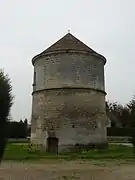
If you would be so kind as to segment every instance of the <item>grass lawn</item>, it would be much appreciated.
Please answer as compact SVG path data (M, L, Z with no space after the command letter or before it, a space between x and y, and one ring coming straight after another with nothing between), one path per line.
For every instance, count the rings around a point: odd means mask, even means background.
M84 159L89 159L93 160L100 159L113 159L118 160L116 159L130 160L135 158L135 156L133 153L133 148L120 145L109 145L109 146L108 150L95 150L85 151L73 153L61 153L58 155L53 155L45 153L37 152L31 152L29 148L29 144L27 143L8 143L4 154L4 160L32 160L51 159L63 159L67 160Z

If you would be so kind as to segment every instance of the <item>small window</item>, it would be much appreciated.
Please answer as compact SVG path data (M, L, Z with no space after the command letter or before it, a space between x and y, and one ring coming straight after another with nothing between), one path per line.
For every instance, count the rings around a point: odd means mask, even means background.
M36 84L36 72L34 72L34 81L33 86L37 85Z

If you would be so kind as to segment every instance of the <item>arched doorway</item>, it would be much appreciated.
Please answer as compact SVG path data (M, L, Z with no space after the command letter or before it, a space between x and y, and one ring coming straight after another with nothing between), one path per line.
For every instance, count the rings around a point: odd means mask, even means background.
M47 140L47 152L52 153L53 153L57 154L58 152L58 138L54 137L48 137Z

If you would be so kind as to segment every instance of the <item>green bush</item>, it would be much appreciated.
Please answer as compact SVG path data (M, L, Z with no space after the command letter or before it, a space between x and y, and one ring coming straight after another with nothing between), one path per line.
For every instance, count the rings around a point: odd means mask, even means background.
M1 162L5 146L7 141L7 137L6 132L7 123L9 116L10 109L12 105L12 102L13 98L11 94L12 88L10 80L8 76L6 75L1 71L0 72L0 162Z
M112 128L107 128L107 136L122 136L125 137L123 136L132 137L134 135L135 129L135 128L120 128L110 127Z

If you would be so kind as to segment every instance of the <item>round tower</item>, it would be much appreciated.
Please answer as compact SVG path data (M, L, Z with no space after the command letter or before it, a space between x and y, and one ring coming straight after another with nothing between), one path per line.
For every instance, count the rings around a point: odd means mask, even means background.
M80 147L105 144L107 143L106 126L105 94L104 75L104 66L107 60L103 56L97 53L83 43L71 34L69 33L62 38L50 47L32 59L34 70L33 96L32 105L32 117L31 140L33 144L41 145L46 150L52 152L73 149L77 145Z

